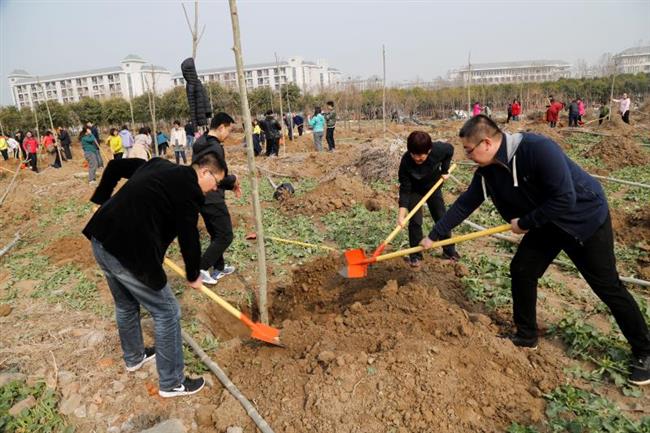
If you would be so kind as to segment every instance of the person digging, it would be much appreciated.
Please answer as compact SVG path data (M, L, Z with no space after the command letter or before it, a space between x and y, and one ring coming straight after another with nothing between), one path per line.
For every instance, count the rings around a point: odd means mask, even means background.
M238 179L235 175L226 175L219 183L219 189L206 193L205 202L201 207L200 212L211 240L201 258L200 266L203 282L207 284L216 284L219 279L231 274L235 271L235 267L225 263L224 253L233 241L233 232L231 218L225 200L225 190L232 190L238 198L242 195ZM195 156L209 149L218 154L222 161L226 162L224 149L222 144L230 135L234 121L232 117L222 112L216 114L211 120L209 131L194 142L192 149ZM213 268L212 274L209 269Z
M202 284L199 265L201 254L199 235L197 227L199 208L203 203L205 194L215 190L225 174L225 164L219 155L210 149L196 156L191 166L180 166L161 158L154 158L148 161L138 158L115 160L109 162L91 201L101 206L84 228L82 233L90 240L95 258L105 275L115 304L116 321L127 371L134 372L155 358L159 379L159 396L173 397L197 393L204 387L204 379L185 376L180 320L181 312L162 266L166 250L176 237L184 260L188 285L199 290ZM144 347L140 318L141 306L150 313L154 320L155 347ZM121 178L129 179L118 192L111 195Z
M453 155L454 149L451 144L439 141L433 142L429 134L422 131L414 131L407 137L407 150L402 157L398 170L399 186L399 202L398 225L403 227L407 215L427 193L441 177L446 179ZM409 240L410 247L417 246L422 238L423 211L419 209L408 222ZM439 187L427 201L427 206L434 221L439 221L445 213L445 206L441 190ZM460 257L453 244L443 247L443 258L457 261ZM416 253L409 256L409 263L414 268L419 268L422 260L422 253ZM451 237L451 231L447 231L440 239L446 239Z
M459 132L466 155L479 165L468 188L436 224L428 237L422 239L421 245L426 248L462 222L489 196L502 217L510 223L512 232L524 235L510 266L513 315L516 332L508 336L515 346L535 349L538 344L538 331L536 318L537 282L561 250L566 253L595 293L608 307L632 349L633 358L629 380L636 385L650 385L650 333L638 305L619 279L614 253L612 225L607 201L601 185L567 156L555 142L544 136L528 133L508 134L501 131L494 121L480 114L467 121Z

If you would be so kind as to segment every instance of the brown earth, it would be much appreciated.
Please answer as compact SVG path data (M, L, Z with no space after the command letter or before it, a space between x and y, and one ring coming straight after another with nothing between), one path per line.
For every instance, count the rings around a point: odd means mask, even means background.
M585 152L584 156L590 158L597 158L604 162L611 171L630 166L638 166L650 164L650 153L644 151L638 143L630 138L623 136L617 136L615 137L606 137L598 143L593 145L590 149Z
M198 341L213 335L219 347L209 352L277 432L432 432L504 432L513 421L538 424L544 419L545 394L564 382L577 383L563 369L574 364L558 341L546 336L537 352L519 349L497 335L511 328L510 308L489 312L485 306L469 301L460 278L468 273L466 267L427 257L420 272L415 272L399 259L371 267L367 278L356 280L344 279L336 273L341 264L336 256L326 256L292 265L269 264L273 269L269 293L271 324L282 329L283 348L264 346L250 339L250 331L219 307L188 287L178 292L186 331L191 329ZM35 279L14 281L9 266L2 266L0 274L0 304L11 306L7 317L0 317L0 371L23 371L32 381L43 378L66 400L79 394L83 411L68 417L80 433L101 431L130 424L136 432L169 417L179 417L188 429L196 422L196 432L222 432L237 424L247 433L256 431L243 409L209 373L209 387L193 398L164 400L156 396L157 376L152 364L136 375L125 373L106 283L95 265L87 242L79 232L91 212L68 212L55 222L50 215L56 206L68 199L84 204L93 190L84 180L71 177L84 169L77 159L60 170L49 169L38 175L24 170L1 210L4 223L0 228L0 239L5 245L21 227L24 240L1 260L9 260L12 254L46 255L53 270L66 263L77 264L97 285L106 313L71 309L66 304L29 296L41 282ZM455 144L457 160L462 157L456 132L463 122L435 121L432 126L408 127L393 124L384 146L381 129L374 123L337 128L337 152L318 154L311 152L311 134L296 139L279 158L257 158L257 164L271 172L317 181L315 189L280 202L264 202L286 213L320 216L360 203L372 208L396 208L395 190L378 193L370 185L376 179L393 182L401 151L393 150L394 160L386 157L397 137L403 141L411 130L421 129ZM541 289L545 301L539 303L540 320L556 321L563 308L592 311L592 295L581 279L553 268L548 272L568 286L571 297ZM620 208L612 212L617 241L632 246L649 240L650 215L647 208L629 214ZM254 265L219 283L213 290L248 313L247 299L257 292L257 273ZM230 166L244 174L246 163L240 135L230 139L227 151ZM505 254L486 239L461 246L461 254L497 256ZM601 386L618 403L650 404L647 392L635 400L626 399L612 383ZM521 122L517 127L542 132L566 145L562 136L544 126ZM250 205L230 207L239 221L250 221ZM172 288L185 287L183 281L172 276ZM603 154L599 157L608 163L619 155ZM153 333L147 325L144 338L150 343ZM6 176L0 180L0 191L9 183Z

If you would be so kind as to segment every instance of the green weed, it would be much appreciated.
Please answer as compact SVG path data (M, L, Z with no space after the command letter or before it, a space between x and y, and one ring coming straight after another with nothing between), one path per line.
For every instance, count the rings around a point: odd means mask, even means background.
M493 258L482 254L477 257L466 256L463 260L467 265L470 271L470 276L462 277L462 281L469 299L476 302L481 302L491 309L495 309L511 302L511 284L509 268L509 264L497 258Z
M0 431L8 433L48 433L52 432L71 433L75 430L73 426L68 426L65 418L61 416L58 410L58 399L54 391L48 388L42 382L31 386L19 381L13 381L0 388ZM37 401L36 405L29 410L25 410L15 417L8 414L9 409L18 402L32 395Z

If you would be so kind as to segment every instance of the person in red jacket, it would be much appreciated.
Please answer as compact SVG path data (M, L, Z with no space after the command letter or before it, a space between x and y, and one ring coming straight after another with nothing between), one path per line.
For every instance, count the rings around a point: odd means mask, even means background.
M564 108L565 104L561 102L555 100L551 96L550 100L550 104L547 110L546 115L546 119L549 124L550 128L555 128L559 119L559 115L560 111Z
M31 131L28 131L23 142L23 148L26 154L29 161L30 166L33 171L38 172L37 163L38 141L33 136Z
M512 120L514 121L518 121L521 113L521 105L517 99L514 99L512 105Z

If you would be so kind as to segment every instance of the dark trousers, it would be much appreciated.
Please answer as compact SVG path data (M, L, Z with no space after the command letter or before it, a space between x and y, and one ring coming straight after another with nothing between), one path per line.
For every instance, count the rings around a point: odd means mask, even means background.
M253 134L252 139L253 137L253 145L254 155L257 156L262 152L261 139L260 134Z
M622 114L622 119L625 123L629 124L630 123L629 118L629 110L626 111L626 112Z
M301 136L303 135L303 128L304 126L305 125L301 124L297 126L298 131L298 135Z
M569 117L569 127L573 127L572 126L576 127L578 126L578 122L579 116L576 114L571 114L570 112Z
M230 215L225 202L220 203L211 203L203 205L200 210L202 216L207 230L211 239L210 245L206 249L201 258L200 268L207 271L211 266L216 270L223 270L225 265L223 254L233 241L233 233Z
M279 138L273 138L267 137L266 142L266 156L275 155L277 156L279 152Z
M123 152L118 152L113 154L113 159L115 160L119 160L123 158Z
M331 127L330 129L329 126L326 130L326 140L328 145L328 149L331 151L335 149L335 142L334 137L335 127Z
M513 299L513 316L518 335L529 338L537 335L536 309L537 291L537 283L555 257L564 250L597 296L608 306L623 334L630 343L634 356L650 355L650 335L647 326L636 302L620 281L616 268L616 261L614 253L611 220L609 216L606 220L592 236L581 244L568 234L555 225L550 223L529 232L525 235L510 265L512 295Z
M551 121L550 120L549 125L551 128L555 128L557 123L556 121Z
M293 126L291 126L287 125L288 136L289 140L293 140Z
M38 172L37 163L37 153L28 153L28 158L30 166L33 171Z
M410 220L408 225L409 237L409 243L410 247L418 246L423 237L422 227L423 219L423 212L421 207L413 216ZM432 217L435 222L439 221L446 212L444 201L441 190L437 189L427 201L426 204ZM413 209L418 202L422 199L423 195L412 191L409 198L409 211ZM455 250L455 245L443 246L443 252L448 255L452 254ZM422 253L417 253L410 256L414 258L422 258ZM447 239L451 237L451 233L447 232L441 239Z
M2 156L5 161L9 159L9 156L8 151L9 150L5 149L1 151L0 152L2 155Z
M176 164L180 164L180 159L182 158L184 164L188 163L187 162L186 158L186 154L184 150L176 150L175 152L175 156Z
M60 150L59 148L55 146L54 149L55 151L53 155L54 155L54 162L52 163L52 167L57 168L61 168L62 164L60 152Z
M64 155L66 160L70 160L72 159L72 155L71 151L70 144L63 144L62 146L64 151Z

